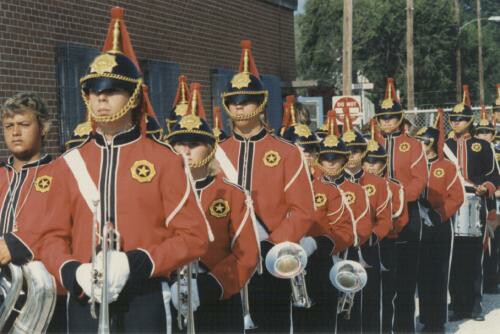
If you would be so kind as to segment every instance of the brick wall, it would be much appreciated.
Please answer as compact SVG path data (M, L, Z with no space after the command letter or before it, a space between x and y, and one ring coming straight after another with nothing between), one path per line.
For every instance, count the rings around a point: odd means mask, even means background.
M262 0L152 0L148 1L126 0L118 1L76 0L0 0L0 103L18 91L33 91L38 93L48 102L52 117L52 128L47 139L46 150L53 154L59 153L57 94L55 66L55 47L57 43L68 42L101 49L108 27L110 6L121 6L126 9L125 18L132 41L139 58L159 59L179 63L182 72L193 81L199 81L205 94L204 106L210 111L208 100L210 79L209 70L216 68L237 68L239 61L239 40L245 38L253 39L254 44L253 51L260 72L279 76L285 81L293 80L295 76L293 23L293 11ZM4 159L7 153L2 139L0 146L0 158Z

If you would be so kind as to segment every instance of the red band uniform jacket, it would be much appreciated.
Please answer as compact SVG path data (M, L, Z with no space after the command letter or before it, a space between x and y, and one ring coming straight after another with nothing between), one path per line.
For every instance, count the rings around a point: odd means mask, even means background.
M390 194L386 181L380 177L366 172L361 169L358 173L352 174L347 171L344 173L347 179L352 182L360 184L365 190L369 200L370 206L370 215L372 226L372 231L375 235L377 239L376 241L379 241L386 237L392 228L392 206Z
M198 280L200 297L202 301L204 295L210 295L211 300L220 299L226 299L239 292L249 280L255 271L259 257L259 253L256 234L254 229L249 210L246 204L244 191L238 186L224 179L221 174L195 181L196 189L214 236L214 241L209 243L208 251L200 258L200 265L206 269L209 273L198 275Z
M332 240L334 247L331 254L335 255L353 245L354 240L353 219L350 208L336 185L325 181L321 175L313 178L312 181L315 197L316 210L315 215L315 221L307 234L313 237L318 237L323 236Z
M306 234L314 220L314 200L311 182L299 148L269 133L265 128L248 140L236 133L219 144L238 173L238 184L246 190L250 191L256 215L259 222L269 235L267 240L274 244L286 241L297 242Z
M429 180L423 196L430 205L429 217L435 225L446 222L453 216L464 202L464 188L460 179L457 168L453 163L447 160L434 158L429 160Z
M122 250L126 252L130 267L129 281L139 281L154 277L167 277L172 271L204 254L208 245L207 226L202 212L198 206L192 184L188 181L181 157L172 152L169 148L149 138L142 136L138 128L134 127L117 135L108 144L100 133L95 133L82 145L70 151L54 162L54 176L48 204L49 211L46 216L46 233L42 258L49 270L69 292L80 293L75 277L76 270L81 263L90 262L92 253L92 232L93 210L87 203L79 189L78 183L64 158L74 150L80 154L87 170L100 195L101 203L101 210L98 214L101 222L112 222L120 235Z
M333 182L342 192L345 197L354 217L354 224L358 240L357 246L360 246L370 239L372 228L370 206L366 192L362 186L348 180L342 175L333 180Z
M53 177L51 169L51 156L45 155L38 160L26 164L17 172L13 167L13 157L9 158L7 163L1 168L0 185L0 195L1 203L0 216L1 232L11 255L12 263L16 265L22 265L39 257L39 252L43 235L43 227L40 218L46 211L46 199L49 194Z
M427 161L422 143L409 135L399 130L390 134L384 134L380 144L384 145L388 156L387 172L389 177L398 180L402 185L404 189L405 198L408 208L408 223L399 235L404 239L420 240L420 228L421 224L419 215L417 201L424 190L428 180Z

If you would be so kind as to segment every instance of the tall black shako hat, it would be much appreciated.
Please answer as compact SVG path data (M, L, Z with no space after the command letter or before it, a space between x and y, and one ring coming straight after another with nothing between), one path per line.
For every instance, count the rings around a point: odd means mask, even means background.
M124 20L124 8L114 6L111 10L111 18L106 39L101 54L93 60L84 77L80 79L83 99L87 107L87 118L85 122L79 124L75 129L72 137L66 144L66 148L70 148L83 142L94 128L93 122L110 122L121 118L130 110L136 108L141 109L141 132L146 135L146 117L142 117L145 113L149 118L157 119L147 93L147 86L143 84L140 68ZM94 114L88 103L88 95L89 91L101 92L108 89L122 89L132 94L128 102L119 113L111 116L99 116Z
M492 119L492 120L489 119L488 116L486 109L484 105L482 105L481 108L480 114L480 118L479 122L475 128L475 132L476 134L481 133L491 134L496 135L496 120L493 114Z
M415 138L423 142L426 147L432 146L434 150L438 155L439 159L443 159L444 155L443 150L445 141L444 110L440 107L437 112L437 116L433 126L420 128L417 132Z
M211 145L213 148L210 154L202 161L195 164L190 164L190 167L194 168L203 166L212 160L214 156L216 148L216 139L209 125L205 119L205 112L203 107L199 83L191 83L190 95L191 97L188 108L185 115L181 117L179 121L172 126L172 131L165 137L172 146L180 142L192 142L205 143Z
M394 79L389 76L386 80L386 86L385 95L383 100L378 106L375 111L376 120L385 119L397 118L402 120L403 116L403 111L397 93L394 81Z
M326 135L320 143L319 154L319 159L332 160L341 157L347 159L350 153L342 139L339 136L336 117L336 114L334 110L330 110L327 115L328 129L328 135Z
M379 134L377 130L376 121L373 117L370 123L370 138L367 143L366 153L363 159L365 161L371 163L381 162L386 163L387 161L387 154L385 148L380 144L378 140Z
M251 50L251 40L242 40L241 45L242 51L239 69L239 73L235 74L227 84L225 90L222 94L222 103L225 110L233 120L245 120L253 118L263 111L267 103L268 97L268 92L265 88L260 78ZM256 111L250 114L240 115L232 114L229 109L229 104L242 104L254 101L258 106Z
M450 121L461 121L463 120L471 122L474 115L473 111L471 107L471 102L469 89L469 85L463 85L463 96L462 101L454 106L451 112L448 116Z
M172 127L182 116L186 115L190 98L189 93L189 89L187 81L187 77L184 75L180 75L178 78L178 85L175 98L173 104L172 108L168 117L166 121L168 131L170 132Z
M282 132L283 132L282 137L287 140L300 146L306 151L318 151L320 142L316 136L312 133L310 129L307 125L296 122L295 111L295 96L289 94L286 99L284 114L283 119L284 117Z
M343 123L344 123L342 139L346 146L348 150L352 151L356 149L363 151L366 149L367 143L365 139L362 134L355 130L352 124L352 120L350 116L349 108L346 107L342 109L344 113L344 118Z

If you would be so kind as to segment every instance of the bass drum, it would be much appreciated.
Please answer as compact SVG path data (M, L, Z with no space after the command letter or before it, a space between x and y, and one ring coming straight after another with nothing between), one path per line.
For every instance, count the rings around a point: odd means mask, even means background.
M464 202L458 211L455 216L454 223L454 230L455 236L464 237L482 237L483 234L481 226L481 220L480 216L481 210L481 206L480 197L470 193L466 193Z

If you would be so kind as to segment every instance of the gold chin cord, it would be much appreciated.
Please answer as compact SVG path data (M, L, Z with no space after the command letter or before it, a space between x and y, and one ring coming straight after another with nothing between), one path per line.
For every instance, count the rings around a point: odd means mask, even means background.
M393 132L400 127L401 123L403 122L404 116L401 115L401 117L395 126L384 126L381 124L379 119L377 117L376 119L378 127L385 133L391 133Z
M82 89L82 97L87 109L90 114L93 121L100 123L108 123L113 122L121 118L127 114L131 110L137 106L137 105L142 88L142 79L137 79L136 86L133 93L127 102L122 108L119 112L112 115L106 116L100 116L95 114L90 105L88 97Z
M333 170L332 169L323 167L317 160L315 163L315 166L325 174L325 175L335 177L341 174L344 169L345 165L345 164L341 167L339 169Z
M365 150L360 157L361 158L354 158L352 154L350 155L348 160L346 164L347 167L349 168L353 168L358 167L361 163L362 159L365 157L367 152Z
M222 102L225 112L230 116L233 121L242 121L251 119L255 117L261 113L265 108L267 104L268 100L268 91L249 92L243 91L238 92L234 92L230 94L222 94ZM225 101L225 98L231 96L236 95L240 95L244 95L242 94L260 95L260 94L264 95L264 99L262 103L258 106L254 112L246 114L240 115L235 114L230 111L228 106Z
M470 126L473 120L472 116L469 121L463 126L453 126L452 122L450 120L448 121L450 126L454 132L456 134L460 134Z
M194 163L189 163L189 167L192 168L199 168L211 162L213 159L215 155L216 150L216 146L214 146L214 147L208 156L202 160L198 162Z

